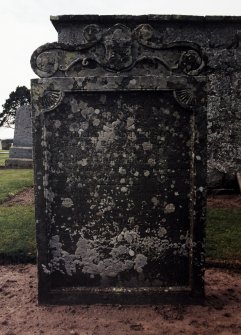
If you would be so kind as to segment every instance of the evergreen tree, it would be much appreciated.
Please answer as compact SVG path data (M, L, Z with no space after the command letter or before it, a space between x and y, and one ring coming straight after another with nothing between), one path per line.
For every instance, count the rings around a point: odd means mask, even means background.
M30 91L27 87L23 86L18 86L15 91L11 92L8 99L5 102L2 106L3 108L2 112L0 112L0 126L10 127L10 128L14 125L15 121L16 110L21 106L25 105L30 103L31 99L30 95Z

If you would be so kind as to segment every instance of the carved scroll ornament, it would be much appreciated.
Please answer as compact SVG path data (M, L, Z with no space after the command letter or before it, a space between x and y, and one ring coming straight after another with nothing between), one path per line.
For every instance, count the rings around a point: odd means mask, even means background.
M57 42L43 45L34 52L31 59L31 64L34 71L38 76L43 78L54 77L65 77L79 75L86 69L92 70L95 75L98 71L117 72L131 72L134 68L148 66L153 72L160 67L169 74L183 74L193 76L200 74L205 64L200 48L197 44L190 42L180 42L164 43L161 33L148 24L141 24L132 30L128 27L122 24L116 24L106 29L94 24L90 24L85 27L83 31L83 43L79 45L70 45Z

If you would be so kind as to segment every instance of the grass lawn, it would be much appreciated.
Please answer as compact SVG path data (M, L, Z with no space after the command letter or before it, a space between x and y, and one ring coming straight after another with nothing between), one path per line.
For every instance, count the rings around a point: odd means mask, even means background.
M4 170L0 170L0 203L2 202L9 197L15 195L21 191L25 189L23 188L29 187L33 185L33 170L29 169L2 169Z
M214 208L208 210L208 215L206 235L207 235L206 242L206 255L208 258L222 260L236 260L241 261L241 211L232 209L212 209Z
M19 205L9 207L1 205L0 208L0 254L3 254L7 256L13 256L21 254L28 258L36 253L35 230L34 209L32 205L19 206Z
M4 150L0 150L0 166L5 166L5 160L8 159L9 155L9 152Z

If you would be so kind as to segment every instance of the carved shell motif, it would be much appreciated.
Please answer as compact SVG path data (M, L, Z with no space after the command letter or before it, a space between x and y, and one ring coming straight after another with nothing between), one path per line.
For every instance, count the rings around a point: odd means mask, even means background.
M183 89L174 91L173 94L174 97L179 104L181 106L185 108L192 108L198 104L196 93L192 88L185 88Z
M52 110L56 108L61 102L63 97L63 93L60 91L54 90L52 91L48 90L46 91L45 91L41 98L39 100L40 107L43 112L47 112Z

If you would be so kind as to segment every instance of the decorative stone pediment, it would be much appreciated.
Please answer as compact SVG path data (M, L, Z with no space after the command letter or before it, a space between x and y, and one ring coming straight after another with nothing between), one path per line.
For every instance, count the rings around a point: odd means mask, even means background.
M196 44L188 41L170 42L164 42L161 32L155 29L149 24L139 24L134 28L118 23L106 28L93 24L86 25L83 30L83 43L77 45L73 45L55 42L41 46L32 54L31 64L34 71L38 76L43 78L54 77L69 77L85 75L86 70L94 75L106 73L121 72L135 73L136 70L139 74L143 73L158 74L162 73L167 75L178 74L182 74L192 76L199 75L204 67L205 63L200 47Z

